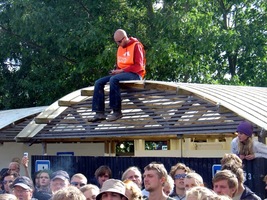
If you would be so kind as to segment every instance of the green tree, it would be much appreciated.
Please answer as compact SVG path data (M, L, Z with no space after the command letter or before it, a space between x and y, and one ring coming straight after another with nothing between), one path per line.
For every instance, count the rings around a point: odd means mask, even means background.
M75 0L55 1L45 0L1 0L0 5L0 85L0 108L3 109L47 105L68 93L83 87L94 84L96 79L106 74L115 64L116 46L113 40L113 33L118 28L124 28L129 35L139 38L145 46L147 51L147 74L146 79L202 83L234 84L243 85L267 86L266 59L266 1L261 0L255 1L250 0L240 1L233 0L229 1L221 0L212 1L204 0L182 0L178 1L170 0L138 0L134 1L126 0Z
M160 11L156 13L156 25L158 32L154 41L156 41L150 52L152 60L151 69L153 78L167 81L171 80L187 82L214 83L227 84L242 84L262 86L266 86L266 67L262 67L266 64L266 1L225 1L221 0L215 1L182 1L169 1ZM164 19L168 19L167 23Z

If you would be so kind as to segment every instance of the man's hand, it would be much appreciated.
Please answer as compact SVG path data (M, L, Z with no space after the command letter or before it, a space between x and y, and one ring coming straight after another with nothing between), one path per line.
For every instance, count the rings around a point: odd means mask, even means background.
M22 156L21 163L24 167L24 168L28 168L28 165L29 161L28 157L24 156L23 158Z
M110 75L114 75L124 72L122 69L114 69L116 70L111 70L110 73Z

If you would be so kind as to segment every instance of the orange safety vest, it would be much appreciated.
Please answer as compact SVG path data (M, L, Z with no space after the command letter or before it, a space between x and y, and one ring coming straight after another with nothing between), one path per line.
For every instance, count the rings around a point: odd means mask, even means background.
M146 72L145 69L146 60L145 59L145 53L143 45L139 42L138 41L134 42L130 45L126 47L128 48L122 48L120 45L117 52L117 65L119 69L123 69L129 67L129 66L134 64L134 50L135 46L137 43L141 44L143 50L144 62L142 68L143 70L138 73L143 79L144 77ZM125 50L126 49L126 52Z

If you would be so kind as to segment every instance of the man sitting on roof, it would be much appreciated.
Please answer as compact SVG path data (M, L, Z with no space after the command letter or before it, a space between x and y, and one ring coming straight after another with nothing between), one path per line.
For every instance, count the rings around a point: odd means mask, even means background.
M95 111L96 113L94 117L88 120L88 121L92 122L104 120L106 119L105 110L105 100L104 87L109 81L110 85L110 91L109 96L110 106L113 110L113 114L107 117L107 121L114 121L122 117L121 106L121 97L119 83L120 81L131 80L139 80L145 77L145 54L143 45L135 38L131 37L129 38L124 30L118 29L114 34L114 39L118 46L116 68L110 71L110 75L101 78L96 81L94 90L92 107L92 111Z

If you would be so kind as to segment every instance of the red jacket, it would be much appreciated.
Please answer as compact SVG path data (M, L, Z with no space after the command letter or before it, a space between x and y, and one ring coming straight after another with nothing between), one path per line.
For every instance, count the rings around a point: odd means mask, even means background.
M145 69L145 53L143 45L135 38L131 37L128 39L130 40L126 47L124 48L120 46L119 47L117 53L117 69L122 69L126 72L131 72L139 74L143 79L144 77L146 72Z

